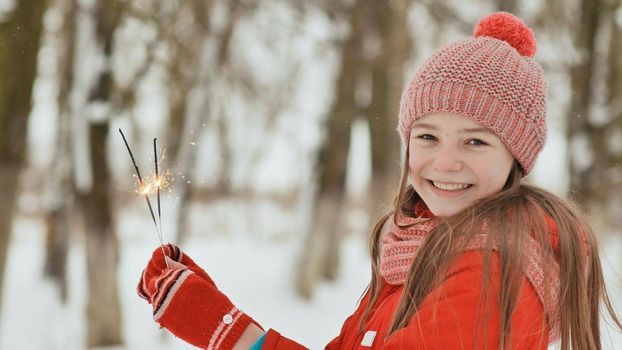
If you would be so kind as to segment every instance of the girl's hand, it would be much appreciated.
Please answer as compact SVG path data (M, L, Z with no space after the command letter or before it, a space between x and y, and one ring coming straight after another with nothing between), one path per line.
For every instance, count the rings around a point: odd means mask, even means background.
M153 251L152 256L146 267L143 271L139 282L137 288L138 295L149 302L154 291L148 291L149 286L152 281L164 273L167 268L186 268L192 271L207 282L215 286L215 284L206 272L200 267L188 256L182 252L176 245L170 243L162 247L158 247ZM163 255L163 250L166 255Z
M138 287L138 294L149 302L153 308L154 320L178 337L195 346L201 348L230 350L240 341L245 343L253 338L256 332L249 333L247 329L254 330L262 328L247 315L240 310L221 292L217 288L209 276L188 257L181 253L178 247L171 245L167 245L163 256L161 246L156 249L142 274Z

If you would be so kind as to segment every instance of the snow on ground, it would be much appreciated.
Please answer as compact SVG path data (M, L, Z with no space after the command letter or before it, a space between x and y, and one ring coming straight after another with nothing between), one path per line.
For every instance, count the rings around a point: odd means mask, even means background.
M296 269L296 256L301 243L296 240L280 238L276 241L235 236L213 237L208 238L191 236L184 246L184 250L210 273L218 285L239 307L247 312L265 327L273 328L313 349L320 349L338 333L342 322L353 310L368 280L369 262L363 237L347 237L343 251L343 268L336 283L323 283L317 288L315 297L310 301L300 300L293 292L293 275ZM68 304L64 307L59 304L56 290L50 282L42 280L42 271L44 251L43 226L39 220L19 218L15 223L13 239L9 251L2 316L0 320L0 349L83 349L85 325L84 308L86 297L84 250L78 240L71 245L68 275L70 286ZM157 243L151 223L132 217L124 218L122 226L138 228L142 234L127 233L120 238L119 287L124 316L123 323L126 345L118 349L188 349L192 347L160 330L152 320L150 306L137 296L135 289L140 274Z

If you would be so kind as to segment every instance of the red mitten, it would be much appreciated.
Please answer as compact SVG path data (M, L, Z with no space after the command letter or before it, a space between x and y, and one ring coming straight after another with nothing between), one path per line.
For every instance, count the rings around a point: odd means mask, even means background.
M232 349L246 328L252 323L258 324L247 315L235 307L232 302L211 283L200 277L189 269L174 268L165 270L163 274L156 278L151 280L148 290L154 291L150 300L153 307L154 320L180 338L197 347L205 349Z
M151 258L147 266L143 271L137 287L137 291L140 297L148 301L150 301L153 290L148 290L151 281L159 276L168 268L180 268L179 264L183 265L194 272L200 277L204 279L211 284L216 285L206 272L202 269L188 256L182 253L179 247L170 243L163 247L159 247L154 250ZM168 266L167 265L166 259L170 259ZM171 263L171 260L180 264ZM166 258L163 254L162 249L166 255Z

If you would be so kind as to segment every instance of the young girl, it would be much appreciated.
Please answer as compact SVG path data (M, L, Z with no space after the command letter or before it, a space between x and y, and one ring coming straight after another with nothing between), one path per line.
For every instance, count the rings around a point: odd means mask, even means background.
M603 302L615 322L620 327L605 290L595 237L583 213L572 205L544 190L522 183L522 178L531 171L545 140L546 85L541 68L533 59L536 47L532 31L510 13L495 13L479 21L472 37L436 51L411 80L402 96L398 129L405 146L405 163L394 208L375 224L371 237L372 278L369 286L356 311L344 323L339 334L325 349L546 349L551 342L561 340L561 349L593 350L601 348L599 333L599 307ZM152 304L155 321L194 346L211 349L305 349L271 329L266 332L222 294L207 274L175 246L167 245L165 250L167 257L157 248L142 275L137 292Z

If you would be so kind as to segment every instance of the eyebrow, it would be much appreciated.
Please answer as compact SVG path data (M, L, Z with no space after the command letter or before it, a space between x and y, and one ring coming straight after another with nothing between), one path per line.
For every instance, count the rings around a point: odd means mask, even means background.
M484 133L493 134L490 130L484 127L478 127L474 128L464 128L459 130L460 133ZM440 129L434 125L425 123L415 123L412 128L422 128L437 131Z

